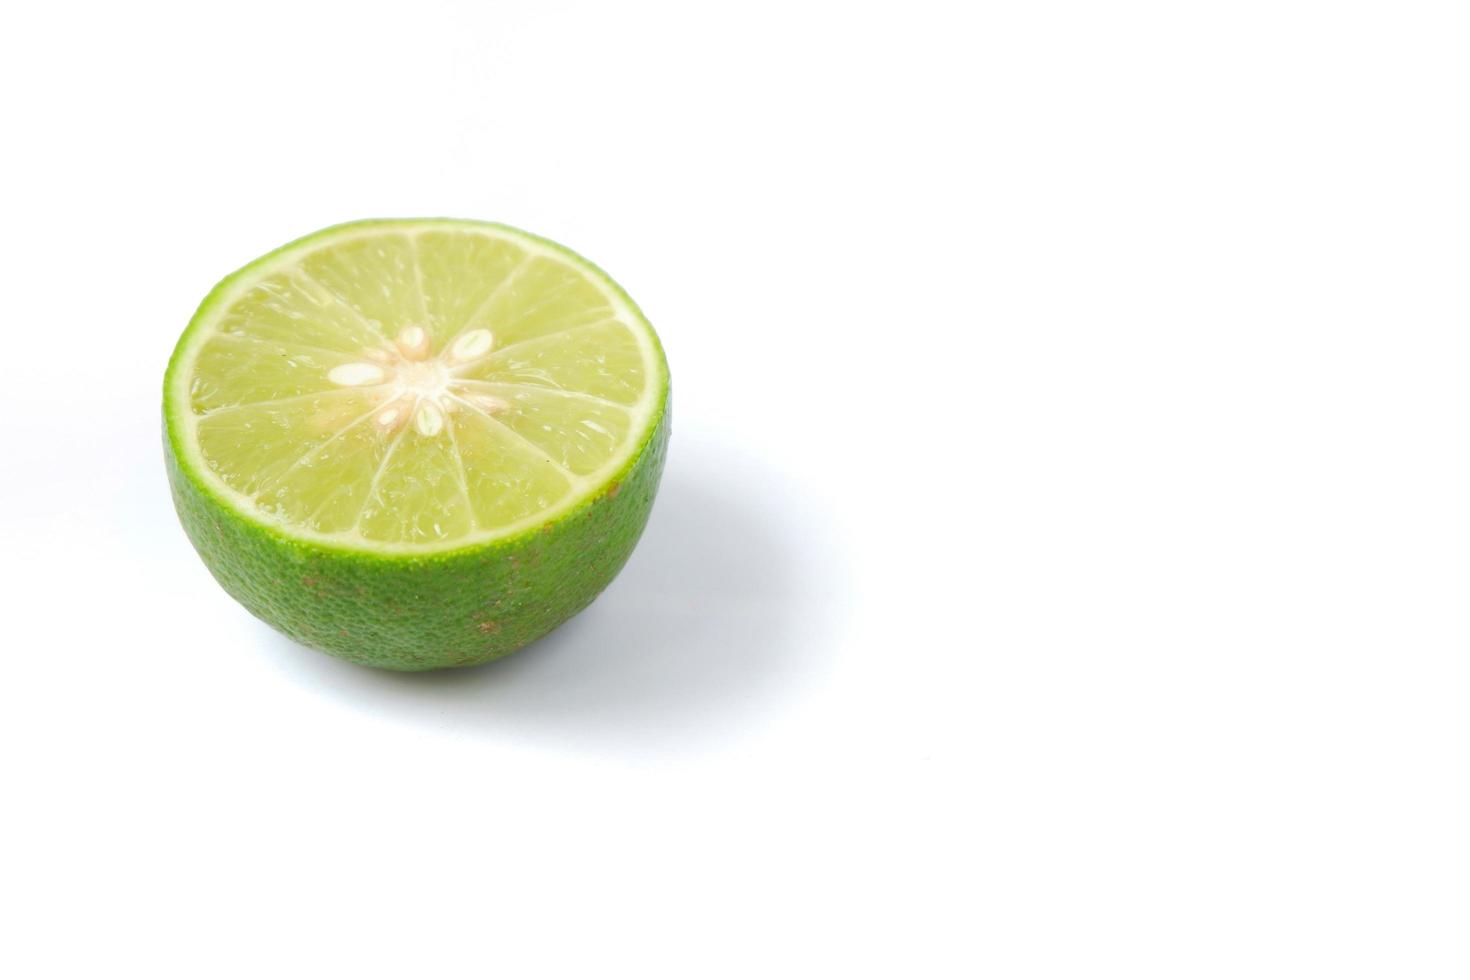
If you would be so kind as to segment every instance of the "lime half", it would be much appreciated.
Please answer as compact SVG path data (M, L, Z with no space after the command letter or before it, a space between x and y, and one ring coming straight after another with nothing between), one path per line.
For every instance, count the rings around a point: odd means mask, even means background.
M224 280L204 301L176 347L165 378L166 453L175 500L187 533L221 584L255 614L302 642L360 662L409 669L483 662L534 640L590 602L622 567L648 517L667 442L669 375L656 335L632 301L596 267L558 245L503 225L450 220L366 221L328 229L277 250Z

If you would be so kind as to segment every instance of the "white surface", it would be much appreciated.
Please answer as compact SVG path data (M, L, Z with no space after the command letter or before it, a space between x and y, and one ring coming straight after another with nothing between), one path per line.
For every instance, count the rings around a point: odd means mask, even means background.
M1463 5L1417 3L779 3L680 3L27 5L3 14L3 504L0 871L0 974L16 977L816 977L1445 977L1466 975L1470 553L1467 28ZM279 640L220 593L176 526L163 481L157 404L164 361L193 308L215 279L288 238L346 218L419 213L502 219L571 244L619 278L662 332L676 378L675 435L665 484L645 540L622 577L590 611L530 652L483 670L414 678L363 672Z

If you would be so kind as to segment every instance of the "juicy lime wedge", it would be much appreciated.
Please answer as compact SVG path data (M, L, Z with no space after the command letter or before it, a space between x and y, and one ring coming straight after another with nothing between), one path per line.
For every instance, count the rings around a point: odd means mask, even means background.
M594 266L557 245L505 226L447 220L365 222L333 228L282 248L227 279L211 294L180 343L166 379L165 408L182 464L238 511L296 538L374 552L431 552L479 545L545 524L606 490L646 443L664 408L668 376L657 338L631 300Z

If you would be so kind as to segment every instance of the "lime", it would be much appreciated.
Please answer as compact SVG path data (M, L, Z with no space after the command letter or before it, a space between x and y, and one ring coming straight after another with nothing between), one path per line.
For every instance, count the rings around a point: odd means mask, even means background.
M255 615L301 643L359 663L405 670L474 664L500 657L543 635L590 603L624 565L646 523L661 474L669 432L667 365L655 333L629 297L596 267L563 247L504 225L427 218L358 222L326 229L276 250L223 280L204 300L176 346L164 380L165 456L176 508L190 540L222 587Z

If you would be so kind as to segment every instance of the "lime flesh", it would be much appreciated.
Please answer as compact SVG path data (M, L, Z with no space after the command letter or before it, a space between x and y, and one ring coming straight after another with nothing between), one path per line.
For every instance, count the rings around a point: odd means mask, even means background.
M366 221L329 229L278 250L223 281L205 301L179 343L165 379L166 448L174 494L186 531L222 585L259 616L301 641L360 662L409 669L478 662L501 655L548 630L594 598L630 553L652 503L667 437L668 374L657 336L627 296L595 267L559 246L505 226L449 220Z

